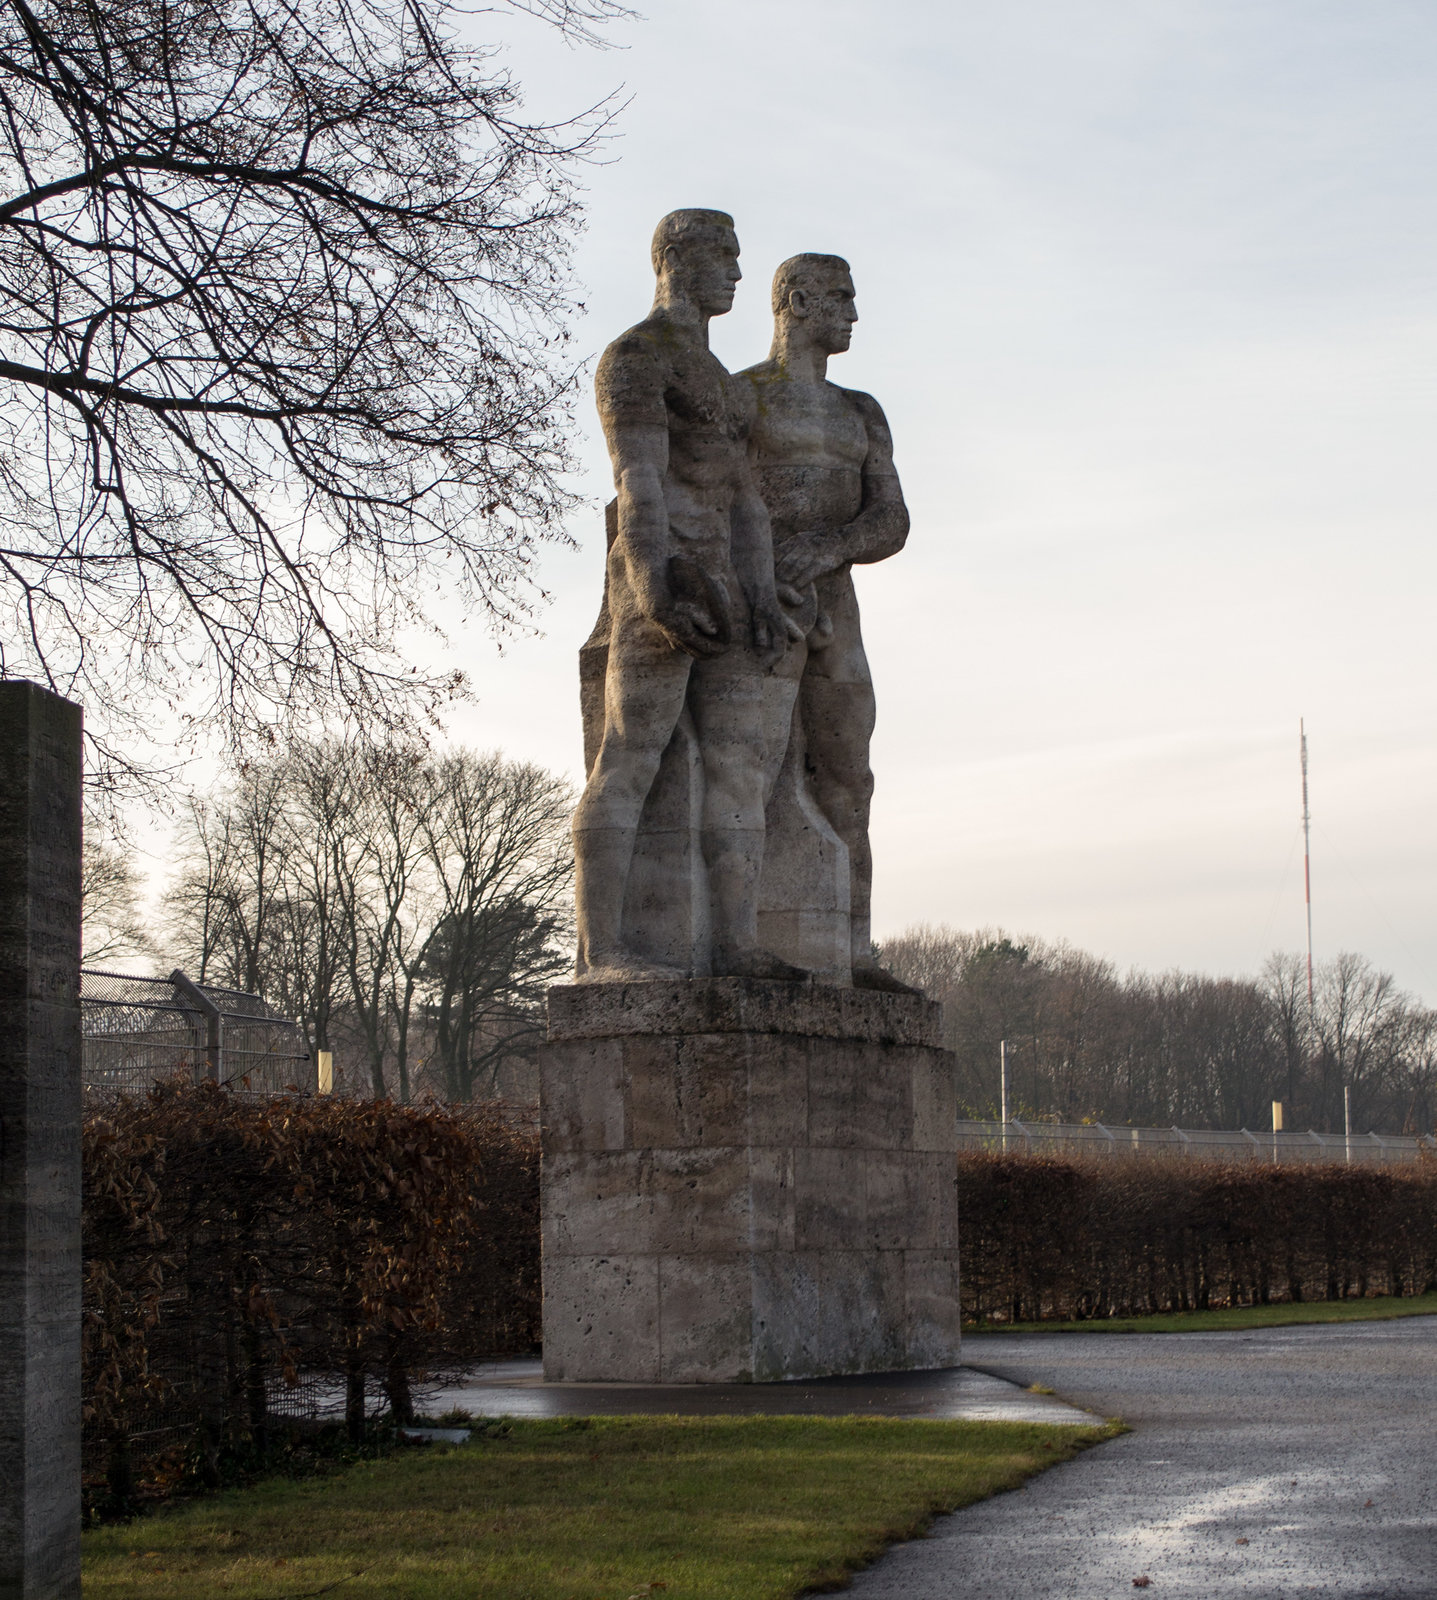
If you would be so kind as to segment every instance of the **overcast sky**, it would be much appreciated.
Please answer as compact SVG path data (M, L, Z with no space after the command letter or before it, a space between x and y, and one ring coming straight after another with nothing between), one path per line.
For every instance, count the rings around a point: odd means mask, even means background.
M746 278L712 342L733 369L767 353L767 282L777 261L799 250L837 251L853 263L861 322L831 376L875 395L887 410L913 521L908 549L858 578L876 687L875 930L881 938L921 919L1035 931L1134 965L1246 972L1303 937L1297 732L1305 716L1311 745L1315 938L1318 957L1357 948L1437 1002L1437 681L1434 677L1434 469L1437 459L1437 8L1428 0L940 0L645 0L643 18L611 27L612 51L571 49L525 21L481 16L485 38L505 40L534 112L573 111L620 86L628 98L607 163L587 173L589 227L576 255L587 307L577 344L592 354L648 310L652 225L676 206L722 207L736 216ZM455 641L479 693L453 735L580 775L575 653L599 605L608 474L586 385L581 551L546 556L544 637L510 642L501 659L477 632Z
M714 348L735 369L766 353L768 276L795 250L838 251L854 264L861 322L833 377L876 394L888 412L914 524L906 552L859 577L876 690L875 925L881 936L921 919L1039 931L1132 964L1249 972L1272 947L1302 944L1297 724L1305 716L1311 741L1316 952L1358 948L1437 1001L1437 681L1434 677L1434 465L1437 459L1437 223L1437 7L1305 0L841 4L841 0L649 0L643 18L609 30L619 51L571 50L528 25L493 18L537 111L572 110L621 85L628 97L608 164L588 173L589 228L576 256L589 310L577 332L592 353L648 309L648 234L677 205L721 206L736 215L747 276L733 314L714 325ZM480 700L454 722L455 735L579 774L575 653L597 610L603 545L597 508L574 521L581 552L549 555L542 576L556 596L540 638L511 643L501 661L474 635L462 645ZM585 494L607 497L607 471L588 400Z

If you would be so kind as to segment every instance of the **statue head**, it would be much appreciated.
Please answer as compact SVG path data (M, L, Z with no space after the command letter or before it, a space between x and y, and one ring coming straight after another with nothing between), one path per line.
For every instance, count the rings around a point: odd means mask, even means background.
M700 209L685 209L668 213L657 226L652 243L652 258L662 297L678 296L692 303L706 316L723 315L731 309L737 284L742 276L738 266L739 247L732 218L725 212Z
M848 350L853 325L857 320L854 286L848 261L834 255L807 253L789 258L778 267L773 280L772 303L778 333L789 342L799 337L826 356Z

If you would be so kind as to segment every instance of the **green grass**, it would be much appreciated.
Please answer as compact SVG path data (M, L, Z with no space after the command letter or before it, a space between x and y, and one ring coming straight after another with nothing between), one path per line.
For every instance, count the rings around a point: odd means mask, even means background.
M1437 1314L1437 1293L1414 1297L1379 1297L1305 1303L1289 1303L1177 1313L1162 1313L1137 1317L1070 1321L966 1324L964 1331L973 1334L1017 1332L1061 1332L1152 1333L1238 1330L1304 1324L1355 1322Z
M932 1516L1018 1485L1029 1475L1121 1430L1117 1427L794 1417L621 1418L515 1421L464 1446L406 1451L323 1480L265 1482L134 1523L95 1529L84 1536L85 1600L293 1600L322 1593L347 1600L631 1600L779 1600L813 1587L836 1587L889 1543L921 1532Z

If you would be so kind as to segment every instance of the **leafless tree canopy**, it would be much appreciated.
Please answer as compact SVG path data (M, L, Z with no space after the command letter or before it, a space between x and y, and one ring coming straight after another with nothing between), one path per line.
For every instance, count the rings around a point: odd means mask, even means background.
M282 756L249 765L229 784L196 803L183 839L181 866L167 898L174 949L195 976L258 993L303 1023L314 1048L335 1051L339 1081L353 1092L410 1099L425 1091L455 1101L490 1095L504 1085L504 1066L531 1048L541 1027L543 991L568 964L571 792L562 781L535 767L463 750L438 759L407 743L296 742Z
M883 945L884 964L944 1003L946 1041L958 1056L961 1098L973 1116L998 1114L1000 1041L1008 1041L1011 1108L1019 1115L1159 1126L1267 1128L1273 1099L1284 1102L1286 1126L1342 1132L1345 1087L1351 1090L1355 1131L1430 1132L1437 1123L1437 1017L1359 954L1342 954L1318 967L1314 1006L1308 1004L1305 962L1292 955L1274 954L1257 979L1221 978L1181 971L1120 974L1112 964L1068 945L986 928L971 932L924 924Z
M109 834L102 817L86 817L82 865L82 932L84 961L95 967L124 958L154 956L157 951L140 904L141 876L124 844Z
M557 128L524 121L515 84L489 51L460 47L449 0L0 0L0 565L0 673L36 678L85 701L92 733L120 764L115 737L159 704L214 720L234 734L337 704L391 728L455 688L454 675L407 672L395 651L398 629L419 621L435 585L504 624L532 600L526 572L536 538L556 535L565 499L567 247L579 222L573 175L603 128L604 108ZM517 6L581 37L619 8L607 0L518 0Z

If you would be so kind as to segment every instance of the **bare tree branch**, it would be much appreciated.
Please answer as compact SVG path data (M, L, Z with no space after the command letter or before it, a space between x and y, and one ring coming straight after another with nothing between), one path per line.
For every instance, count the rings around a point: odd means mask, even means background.
M82 940L85 963L93 966L119 958L148 957L155 955L157 946L140 906L141 874L121 842L107 835L103 820L96 815L86 819L82 866Z
M574 176L605 133L608 103L556 127L524 121L517 86L491 50L461 47L450 0L0 0L0 657L0 676L30 676L83 700L105 775L134 775L146 717L179 715L243 741L288 721L344 709L375 729L408 732L464 686L458 671L414 672L400 655L404 629L431 626L420 596L439 574L449 595L504 629L532 609L535 543L565 537L568 410L575 376L565 323L572 306L567 251L581 220ZM518 0L517 7L584 41L621 9L606 0Z

